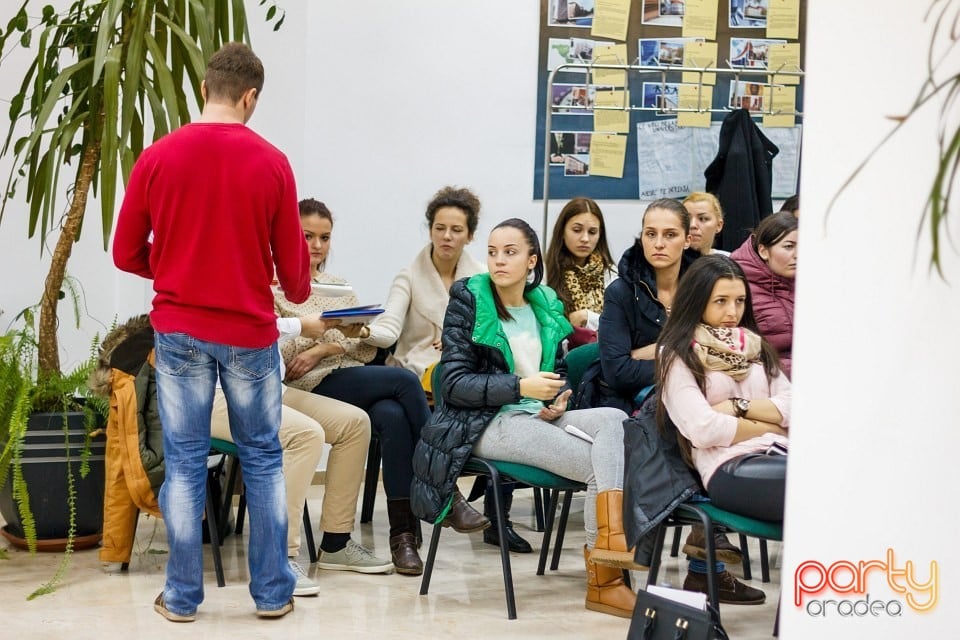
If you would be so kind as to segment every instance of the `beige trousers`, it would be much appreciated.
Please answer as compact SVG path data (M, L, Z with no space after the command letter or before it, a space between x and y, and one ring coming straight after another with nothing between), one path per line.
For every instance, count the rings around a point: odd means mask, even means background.
M294 388L285 388L279 437L283 452L283 471L286 488L288 523L288 557L295 557L299 554L303 506L321 457L324 443L332 445L327 464L320 530L335 533L350 533L354 527L356 508L371 432L370 420L365 412L349 404ZM211 424L211 437L232 441L225 395L218 389L215 396Z

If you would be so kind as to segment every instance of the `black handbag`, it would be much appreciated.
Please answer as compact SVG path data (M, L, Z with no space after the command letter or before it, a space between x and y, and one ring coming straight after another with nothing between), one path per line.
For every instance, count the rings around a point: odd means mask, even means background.
M641 590L638 594L627 638L633 640L728 640L728 636L719 621L719 616L715 609L708 603L705 611Z

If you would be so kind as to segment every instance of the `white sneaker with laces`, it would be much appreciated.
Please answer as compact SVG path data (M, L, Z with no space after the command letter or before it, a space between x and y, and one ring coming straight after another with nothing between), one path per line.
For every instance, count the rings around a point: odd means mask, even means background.
M293 594L295 596L315 596L321 591L321 586L309 577L302 567L293 559L289 559L289 566L297 578Z
M371 574L392 572L394 568L392 560L385 561L377 557L370 551L350 538L345 547L338 552L332 553L321 551L320 557L317 564L318 568L330 570L352 571Z

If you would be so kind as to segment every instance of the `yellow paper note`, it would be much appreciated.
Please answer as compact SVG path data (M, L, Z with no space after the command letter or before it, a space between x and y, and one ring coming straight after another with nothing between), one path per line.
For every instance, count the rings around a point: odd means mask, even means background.
M686 0L684 4L684 13L682 27L682 37L703 37L710 40L716 40L718 5L718 0Z
M775 38L798 39L799 35L799 0L769 0L768 4L767 23L766 33L768 38Z
M589 156L589 171L591 176L602 176L618 178L622 178L625 158L627 136L600 134L594 134L591 138Z
M594 106L594 131L617 133L630 133L630 104L629 91L617 90L613 91L596 91Z
M766 86L764 93L764 106L763 127L795 127L796 93L796 88L792 86ZM773 115L766 115L768 109L773 111Z
M800 71L800 43L784 43L782 44L770 44L768 51L768 69L772 71L780 70L785 71ZM801 77L797 76L778 74L773 76L773 84L783 84L798 85Z
M593 64L622 65L628 64L626 44L618 44L614 45L602 45L594 47ZM615 69L593 69L593 84L603 86L625 87L626 83L626 71Z
M626 39L631 0L596 0L594 8L594 14L591 31L591 35L611 38L622 41Z
M687 42L684 47L683 67L710 67L715 68L717 64L717 58L718 46L716 42ZM681 82L699 84L701 74L694 72L683 72ZM714 85L716 81L716 73L704 73L702 83L706 85Z
M709 128L711 124L711 113L707 110L712 107L713 87L708 85L702 86L702 97L699 85L680 84L678 88L678 109L700 109L704 112L688 112L680 111L677 115L677 125L681 127L696 127Z

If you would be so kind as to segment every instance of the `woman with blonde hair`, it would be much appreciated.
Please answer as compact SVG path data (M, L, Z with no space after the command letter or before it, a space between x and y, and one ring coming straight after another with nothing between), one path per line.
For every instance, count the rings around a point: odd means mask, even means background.
M693 192L683 200L683 205L690 215L690 248L697 250L703 255L720 254L729 256L729 252L714 248L716 236L722 231L724 222L723 210L719 201L715 195L707 192Z

